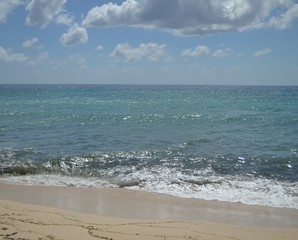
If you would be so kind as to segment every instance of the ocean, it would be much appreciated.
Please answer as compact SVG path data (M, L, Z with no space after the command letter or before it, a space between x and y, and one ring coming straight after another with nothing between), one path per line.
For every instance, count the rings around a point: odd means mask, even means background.
M234 202L240 202L245 204L278 207L298 208L298 87L268 87L220 86L186 86L74 85L0 85L0 180L15 183L39 185L102 188L127 188L168 194L185 198L193 198Z

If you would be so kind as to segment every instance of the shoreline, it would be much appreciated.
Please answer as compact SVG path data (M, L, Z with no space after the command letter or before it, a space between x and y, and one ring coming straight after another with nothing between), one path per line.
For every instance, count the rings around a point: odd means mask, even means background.
M15 185L0 182L0 239L52 240L61 239L67 240L80 239L93 240L97 239L116 240L182 240L189 239L228 240L232 239L239 240L292 240L298 236L298 211L291 209L279 209L205 200L177 198L167 195L124 189L83 189L71 187L58 187Z
M298 229L298 210L287 208L277 208L247 205L239 203L235 203L185 198L176 197L164 194L119 188L86 188L66 187L50 186L22 185L0 182L0 200L16 202L66 210L79 213L86 214L123 219L132 219L143 220L154 219L165 220L188 221L201 221L245 227L286 228L294 228Z

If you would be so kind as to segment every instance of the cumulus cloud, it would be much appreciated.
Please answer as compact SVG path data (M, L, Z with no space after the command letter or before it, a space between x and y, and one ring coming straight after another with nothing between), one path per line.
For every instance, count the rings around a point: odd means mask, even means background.
M219 57L224 57L228 56L232 54L232 50L230 48L227 48L223 49L219 49L215 50L213 54L212 55L213 57L217 57L221 58Z
M63 9L63 7L67 0L32 0L27 4L26 9L29 13L26 19L27 24L30 25L36 25L42 27L44 27L54 20L54 19Z
M56 23L59 24L71 26L73 24L74 20L74 16L70 13L63 13L59 15L58 16L56 19Z
M0 46L0 61L11 62L18 62L23 63L27 61L29 59L24 54L18 53L13 53L11 50L3 48L4 47Z
M102 45L98 45L96 48L96 51L100 51L99 52L105 49L104 48Z
M48 59L48 53L44 52L36 56L34 56L31 58L21 53L15 53L10 50L11 49L6 49L0 46L0 61L9 62L17 62L22 64L31 65L36 65L40 64L46 60Z
M38 44L39 39L35 37L31 38L33 39L29 39L24 42L23 42L22 46L25 48L30 48L34 46L34 44L35 46L37 42Z
M254 53L253 52L253 56L258 57L267 55L271 53L272 51L273 50L269 48L265 48L265 49L257 51Z
M18 6L23 4L23 1L21 0L1 0L0 3L0 23L2 23L6 22L8 16L14 9L18 7Z
M198 57L205 55L208 55L210 51L208 47L203 45L199 45L195 48L193 49L189 48L191 49L186 49L181 52L181 53L183 56Z
M256 0L224 0L220 1L216 0L189 0L185 1L177 0L127 0L118 5L115 3L110 3L95 7L90 10L83 21L84 26L100 27L115 26L127 26L147 28L154 28L166 30L178 35L185 35L206 34L216 32L221 32L231 30L243 30L264 27L285 28L289 26L298 16L297 10L298 6L294 0L268 0L264 1Z
M111 54L112 57L120 59L124 59L126 62L131 61L136 61L144 59L146 59L149 61L157 61L161 59L166 57L166 44L162 44L160 45L156 43L141 43L138 47L134 48L129 45L125 43L122 43L117 45Z
M60 39L61 43L65 46L70 46L82 44L86 43L88 40L88 35L86 29L77 25L78 24L75 24L64 33L62 35Z
M286 28L294 22L298 17L298 4L295 4L285 12L277 16L274 16L270 18L268 22L264 24L265 26L271 28L271 27L280 29L284 29Z

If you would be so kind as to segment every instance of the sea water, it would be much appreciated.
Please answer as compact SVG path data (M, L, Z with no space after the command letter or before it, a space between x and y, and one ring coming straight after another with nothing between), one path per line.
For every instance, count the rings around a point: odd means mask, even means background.
M0 85L0 180L18 183L103 188L101 187L124 187L168 194L182 197L218 200L265 206L298 208L298 87L174 86L132 86L84 85Z

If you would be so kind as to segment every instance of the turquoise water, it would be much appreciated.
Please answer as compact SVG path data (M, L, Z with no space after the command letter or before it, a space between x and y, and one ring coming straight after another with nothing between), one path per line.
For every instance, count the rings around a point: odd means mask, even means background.
M118 86L86 85L0 85L0 172L2 180L30 184L61 185L88 187L126 187L170 194L178 196L220 200L270 206L298 208L298 87L233 87L211 86Z

